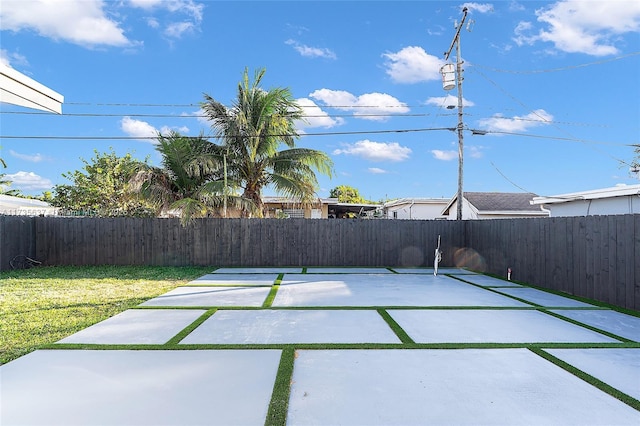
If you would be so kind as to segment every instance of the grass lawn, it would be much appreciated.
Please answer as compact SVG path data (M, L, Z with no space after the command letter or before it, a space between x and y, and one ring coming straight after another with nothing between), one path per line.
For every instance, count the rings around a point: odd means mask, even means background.
M0 366L36 349L42 345L53 343L76 332L130 308L211 271L212 267L151 267L129 266L100 266L96 267L40 267L31 269L0 272Z

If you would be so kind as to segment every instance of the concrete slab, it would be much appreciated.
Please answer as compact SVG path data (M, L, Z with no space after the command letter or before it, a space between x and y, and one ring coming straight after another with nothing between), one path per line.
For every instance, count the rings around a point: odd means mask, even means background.
M262 305L271 289L270 287L179 287L162 295L142 303L140 306L162 306L185 307L247 306L252 307L258 307Z
M390 268L394 271L401 274L433 274L435 268L427 268L413 267L415 268L405 267L399 268L393 267L395 268ZM468 275L477 275L477 273L472 271L467 270L462 268L450 267L438 267L438 274L448 274L452 273Z
M614 339L582 327L575 325L539 311L530 310L450 310L388 310L388 312L416 343L421 343L548 343L585 343L620 342Z
M57 343L113 344L164 344L207 311L203 310L168 310L132 309L123 312L61 340Z
M610 310L553 310L551 311L563 316L614 334L640 343L640 317L638 317Z
M287 425L423 425L427 424L484 425L636 425L640 422L640 413L634 409L525 349L493 349L465 350L299 350L295 361Z
M0 367L2 390L0 423L4 425L129 425L193 425L216 424L233 425L264 424L280 357L280 350L119 351L59 350L47 351L39 350Z
M186 337L181 343L188 344L274 344L305 343L400 343L400 341L380 315L376 311L354 310L271 310L249 311L238 310L228 311L223 310L216 313Z
M273 273L277 274L282 273L302 273L302 267L240 267L236 268L230 267L226 267L224 268L219 268L212 272L215 274L243 274L266 273Z
M323 274L389 274L394 273L386 268L368 267L311 267L307 269L307 273L312 274L320 273Z
M273 274L242 273L232 274L214 273L212 274L207 274L188 283L192 285L208 285L257 286L269 286L273 285L279 274Z
M352 274L328 276L320 274L286 274L281 284L272 306L277 307L318 306L485 306L508 306L530 306L513 299L473 286L443 275L434 276L417 274L362 275Z
M595 348L593 349L545 349L545 351L617 389L636 399L640 400L640 348Z
M575 300L570 298L557 295L533 288L524 287L522 288L496 288L495 290L501 293L510 295L544 307L594 307L592 305Z
M522 285L509 281L489 276L478 274L473 275L467 274L456 274L451 275L457 277L463 280L485 287L522 287Z

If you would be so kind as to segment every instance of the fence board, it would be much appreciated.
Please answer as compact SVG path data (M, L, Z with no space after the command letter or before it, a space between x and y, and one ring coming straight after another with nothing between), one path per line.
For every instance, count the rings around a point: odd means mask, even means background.
M640 215L617 216L459 221L299 219L201 219L189 227L182 227L177 219L125 218L65 218L0 216L0 269L10 269L10 260L18 254L25 254L48 265L99 265L103 264L251 266L431 266L438 235L441 235L443 258L441 266L466 266L506 277L508 267L513 269L513 279L610 303L627 308L640 310Z

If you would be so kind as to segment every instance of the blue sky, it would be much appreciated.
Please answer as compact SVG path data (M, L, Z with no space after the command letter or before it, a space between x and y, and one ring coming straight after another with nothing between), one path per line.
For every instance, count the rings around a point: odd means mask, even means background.
M98 152L129 153L158 165L159 157L149 136L172 129L187 135L210 134L209 125L198 115L204 92L230 106L244 69L267 68L263 88L288 87L308 113L307 123L299 123L299 145L328 152L336 165L334 178L320 177L319 197L328 197L331 187L353 185L366 198L374 200L408 197L453 197L458 185L458 135L449 129L457 127L457 98L457 90L443 91L440 70L465 6L469 12L461 35L461 50L464 61L464 187L465 191L532 192L545 196L639 182L629 171L634 145L640 142L640 1L503 1L468 3L449 1L206 1L184 0L0 0L0 60L64 96L63 115L46 114L6 104L0 105L0 155L9 166L1 171L14 183L9 187L36 196L58 184L70 183L61 174L79 169ZM473 135L473 130L487 131L486 135Z

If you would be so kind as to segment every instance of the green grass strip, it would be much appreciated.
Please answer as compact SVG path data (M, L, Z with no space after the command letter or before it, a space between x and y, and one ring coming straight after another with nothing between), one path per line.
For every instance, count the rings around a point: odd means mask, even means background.
M541 309L540 311L557 318L568 322L582 327L614 339L622 341L628 343L635 341L615 334L598 328L584 323L562 315L555 312L550 311L546 309Z
M385 321L393 331L403 344L416 344L413 340L405 331L391 316L386 310L382 309L376 309L379 314Z
M362 349L378 350L393 349L507 349L511 348L570 349L619 348L640 349L640 343L570 343L544 342L532 343L528 342L502 343L479 343L474 343L301 343L243 344L237 343L231 344L103 344L63 343L55 343L39 346L38 349L61 350L236 350L283 349L294 344L297 349L320 350L339 350Z
M197 319L192 323L186 327L177 334L166 343L168 345L176 345L181 341L188 335L216 312L216 309L211 309L203 314Z
M283 273L280 273L276 279L273 285L262 306L262 308L269 308L271 307L274 300L278 291L284 275Z
M640 401L624 393L602 381L579 369L567 363L547 352L538 348L529 348L532 352L551 362L561 368L583 380L635 409L640 411Z
M295 350L292 346L288 346L283 349L269 406L267 416L265 422L265 426L281 426L286 424L287 415L295 357Z
M223 284L207 283L202 284L198 284L188 283L178 287L221 287L236 288L240 287L244 288L265 287L270 287L270 284L261 284L259 285L249 284L238 281L237 283L231 282Z

